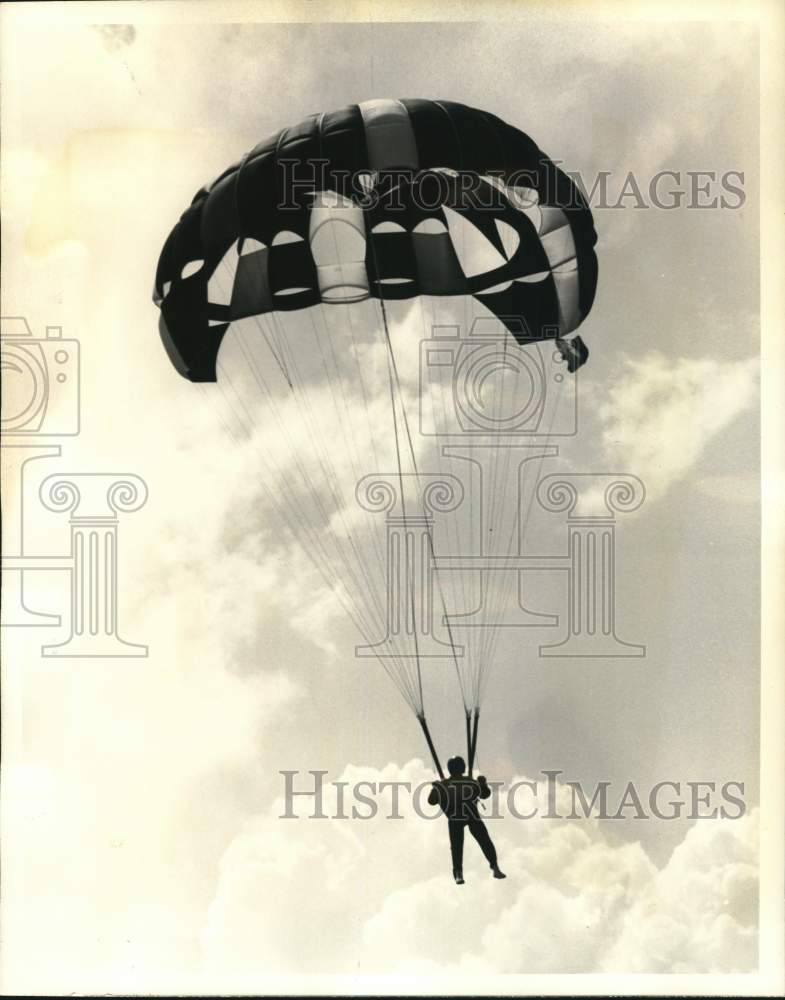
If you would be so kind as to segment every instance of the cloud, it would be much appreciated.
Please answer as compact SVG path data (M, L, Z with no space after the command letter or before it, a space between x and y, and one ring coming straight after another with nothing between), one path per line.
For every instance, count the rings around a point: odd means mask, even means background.
M752 813L741 825L724 823L697 823L674 852L667 865L655 874L624 916L617 938L603 959L603 968L607 971L617 968L621 962L632 972L694 973L699 972L746 972L757 966L757 940L756 927L758 904L757 831L757 813Z
M639 359L626 358L614 382L603 391L604 397L598 408L602 429L602 444L605 460L618 469L633 469L644 479L649 500L663 496L673 484L683 479L694 467L710 443L737 417L756 402L758 360L726 361L714 358L670 359L656 351Z
M756 813L737 820L702 821L693 826L665 864L658 867L638 843L619 843L607 835L596 822L545 819L488 821L509 879L501 883L492 879L471 837L466 844L467 885L460 889L452 883L445 821L415 816L409 796L400 794L401 820L387 818L391 802L389 790L379 797L380 813L369 820L309 819L311 799L294 800L299 819L282 820L283 800L250 821L224 854L217 889L202 938L206 970L227 989L262 975L296 967L304 973L380 973L476 976L500 973L592 972L723 972L752 970L756 962ZM408 781L414 786L429 779L419 760L400 767L346 768L339 781ZM336 810L336 789L326 784L323 810L330 817ZM309 776L298 774L295 788L306 789ZM351 812L350 792L345 793L344 811ZM293 909L286 901L297 899L305 904Z

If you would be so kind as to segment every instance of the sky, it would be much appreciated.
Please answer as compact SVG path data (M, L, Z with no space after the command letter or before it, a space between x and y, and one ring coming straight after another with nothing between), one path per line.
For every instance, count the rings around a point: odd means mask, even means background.
M38 654L55 630L4 629L4 851L4 978L15 990L262 990L276 975L399 976L487 989L501 973L745 973L756 967L759 650L759 498L758 37L751 24L602 22L270 24L156 23L44 25L17 17L3 36L3 316L25 316L37 337L51 324L80 341L82 430L57 459L37 462L24 505L34 545L67 547L65 526L35 504L39 480L52 471L124 471L144 478L148 504L120 521L120 618L123 637L150 645L146 659L52 660ZM742 781L748 811L736 821L497 821L492 830L509 876L503 885L487 879L469 842L464 898L451 883L445 824L419 819L280 821L284 770L324 769L333 781L429 780L428 761L416 721L376 662L353 657L356 634L302 551L283 532L258 463L281 440L261 418L238 443L217 420L216 395L179 379L161 348L151 290L159 247L197 188L265 136L316 111L383 96L444 97L492 111L534 136L546 153L590 179L607 170L612 201L632 171L644 189L659 170L705 171L743 171L744 205L727 209L621 207L595 209L601 277L593 311L581 330L592 355L578 382L579 434L563 442L550 472L627 473L644 482L646 502L617 521L617 623L619 638L647 645L645 658L543 659L536 651L553 631L510 629L499 641L483 711L479 764L494 779L512 783L557 768L567 780L649 788L659 781ZM425 684L434 736L445 756L463 747L458 692L430 673ZM423 314L408 303L391 314L405 378L416 369ZM531 545L541 555L565 550L564 515L536 513ZM62 573L40 573L30 585L35 607L68 607ZM536 611L566 600L553 577L536 593ZM442 316L461 323L466 303L442 304ZM294 454L280 450L282 474L293 474Z

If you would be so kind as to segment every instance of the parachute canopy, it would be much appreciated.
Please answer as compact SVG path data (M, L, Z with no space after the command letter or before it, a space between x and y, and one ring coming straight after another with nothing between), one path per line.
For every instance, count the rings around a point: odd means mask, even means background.
M162 312L160 331L176 369L192 381L215 381L217 352L231 321L271 312L295 311L322 303L344 303L372 297L394 300L422 295L475 297L522 342L557 339L572 371L585 361L588 352L579 337L565 341L590 311L597 282L596 236L590 211L575 184L523 133L493 115L449 101L383 99L311 116L260 143L207 187L200 189L164 244L157 270L154 297ZM221 295L213 276L223 267L233 278Z

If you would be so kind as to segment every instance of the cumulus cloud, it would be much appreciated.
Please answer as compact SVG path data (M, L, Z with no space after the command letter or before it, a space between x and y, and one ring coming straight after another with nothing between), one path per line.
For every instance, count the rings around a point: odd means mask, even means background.
M657 351L638 359L627 358L613 384L605 387L598 411L602 426L602 442L605 459L618 468L635 470L644 479L649 499L660 498L675 483L684 478L718 434L755 402L758 367L758 360L726 361L718 358L672 359Z
M602 966L607 972L623 965L632 972L744 972L755 968L757 963L757 943L758 873L756 859L758 829L756 812L740 824L724 822L697 823L678 846L665 867L654 873L623 917L616 939L602 960Z
M244 981L296 965L303 973L378 972L427 975L570 972L728 972L752 970L756 961L757 816L697 822L665 863L658 867L638 842L618 843L593 820L487 820L509 879L502 883L494 881L471 837L466 844L467 885L460 889L452 883L445 821L415 816L409 795L400 792L400 819L390 819L392 792L378 794L379 813L371 819L309 819L312 799L294 799L298 819L279 819L286 807L281 798L266 813L250 820L222 858L220 877L203 936L206 970L220 982ZM347 767L339 781L408 782L414 787L428 780L428 771L415 759L401 768L391 764L382 769ZM337 810L335 787L324 785L323 811L331 818ZM294 788L306 791L310 778L298 773ZM557 801L566 803L567 788L558 785ZM351 814L350 792L345 792L344 811Z

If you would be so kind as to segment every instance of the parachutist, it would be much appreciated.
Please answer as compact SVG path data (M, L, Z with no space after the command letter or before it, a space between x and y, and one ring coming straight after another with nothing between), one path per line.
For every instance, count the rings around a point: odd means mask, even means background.
M456 648L450 623L465 601L466 578L448 573L458 584L444 593L432 537L430 510L450 510L443 480L408 497L404 484L421 479L411 426L416 410L427 438L460 433L543 433L548 421L529 424L530 390L553 417L556 394L546 391L545 361L560 359L572 373L586 362L589 352L576 332L591 311L597 284L596 233L587 198L534 140L497 116L452 101L376 99L321 113L269 136L198 192L174 226L160 253L153 297L161 312L158 331L175 370L193 383L216 383L222 402L207 390L231 438L256 439L257 422L281 447L258 447L258 478L279 519L281 552L295 538L365 640L357 655L376 656L420 724L439 778L428 800L447 814L455 878L461 885L464 830L468 826L498 878L504 878L476 803L491 794L486 781L473 781L481 698L490 663L484 632ZM403 392L392 331L402 320L405 300L429 296L472 299L490 314L464 338L459 325L431 326L421 342L419 392ZM450 647L464 703L468 764L455 757L446 780L425 717L422 668ZM499 499L489 505L488 523L470 511L471 523L498 537L485 543L497 559L514 554L521 511L501 503L511 452L504 444L488 449L488 470ZM394 440L398 486L358 472ZM396 510L388 546L364 518L344 516L358 503L367 513ZM489 587L488 623L505 620L506 589ZM386 381L367 363L369 349L386 355ZM280 397L279 372L293 396ZM443 449L434 443L427 453L434 462ZM491 398L482 397L505 371ZM530 388L517 380L525 370ZM543 355L538 342L553 344ZM446 477L463 490L460 477ZM440 622L448 641L436 634Z
M463 871L463 850L465 829L467 828L481 848L495 878L502 879L506 877L499 867L495 848L485 825L478 813L477 800L489 798L492 793L485 776L481 775L475 780L465 776L466 763L461 756L450 758L447 763L449 778L434 782L427 802L432 805L438 804L447 817L454 879L458 885L464 884Z

